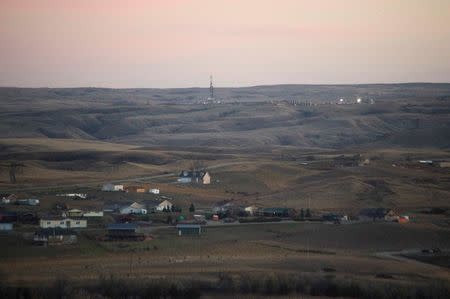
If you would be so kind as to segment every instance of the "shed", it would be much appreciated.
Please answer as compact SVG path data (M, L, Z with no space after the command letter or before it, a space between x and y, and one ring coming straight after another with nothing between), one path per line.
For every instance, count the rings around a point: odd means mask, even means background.
M176 227L178 231L178 235L180 236L185 235L201 235L202 231L202 229L201 225L195 224L178 224Z

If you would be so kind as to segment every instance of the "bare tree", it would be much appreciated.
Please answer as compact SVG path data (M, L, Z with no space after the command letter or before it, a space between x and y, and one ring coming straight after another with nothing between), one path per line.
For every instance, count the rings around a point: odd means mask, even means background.
M191 161L190 170L193 171L199 171L204 169L205 167L205 163L204 165L203 161L199 160L193 160Z
M0 165L8 169L8 171L10 182L11 184L15 184L17 181L17 174L18 174L23 172L23 167L25 166L23 163L15 161L11 161L11 162Z

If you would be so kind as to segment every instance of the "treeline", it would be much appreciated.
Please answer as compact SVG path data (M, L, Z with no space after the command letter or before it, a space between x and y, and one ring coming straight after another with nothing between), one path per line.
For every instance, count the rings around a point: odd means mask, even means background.
M102 277L95 281L81 285L73 284L66 280L57 280L53 285L46 287L15 287L0 285L0 298L50 298L65 298L69 299L88 298L135 299L170 298L200 298L204 295L212 296L217 295L255 295L259 297L281 295L308 295L334 298L338 297L372 299L429 299L434 298L439 299L450 298L450 287L444 282L435 282L431 284L423 284L408 285L386 281L354 281L338 279L331 275L316 277L301 275L292 275L243 274L239 275L219 274L217 281L197 281L161 279L154 279L150 280L142 279L125 280L112 277L106 278Z

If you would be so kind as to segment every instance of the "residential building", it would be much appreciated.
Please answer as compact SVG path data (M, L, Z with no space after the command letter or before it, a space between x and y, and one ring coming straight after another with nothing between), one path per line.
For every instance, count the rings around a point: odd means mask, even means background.
M40 200L38 199L19 199L21 200L16 200L15 204L16 203L18 205L36 206L40 205Z
M211 178L210 174L206 171L191 171L183 170L179 175L178 182L183 183L193 183L210 184L211 182Z
M17 212L0 211L0 223L8 223L15 222L18 220L18 216Z
M14 194L0 194L0 203L5 204L9 204L17 200L17 196Z
M248 215L252 216L257 214L257 211L261 208L255 205L250 205L252 206L248 206L244 208L244 210Z
M160 211L169 210L169 212L172 208L173 204L167 200L164 200L164 201L160 203L155 207L155 211Z
M0 223L0 231L3 232L8 231L12 231L13 229L13 224L11 223Z
M201 235L202 231L202 226L198 224L178 224L176 227L178 231L178 235L180 236L187 235Z
M126 206L120 209L120 214L147 214L147 210L144 205L135 202L128 206Z
M87 220L83 219L60 218L56 218L48 217L46 218L42 218L40 221L40 227L43 228L57 228L57 227L66 229L69 228L86 228L87 226Z
M82 217L83 215L83 211L79 209L73 209L69 210L63 213L64 215L65 213L65 217Z
M53 228L45 228L37 230L34 235L33 240L35 244L46 245L73 244L77 242L77 235L75 231L69 229L65 229L58 227Z
M144 239L144 235L142 233L138 233L138 225L134 223L115 223L107 226L107 237L112 240L142 240Z
M108 184L104 184L101 190L104 191L110 192L119 191L124 191L124 186L122 185L118 185L110 183L106 183Z
M160 194L160 190L156 188L153 188L149 190L149 193L156 194Z
M89 211L84 213L83 212L83 217L102 217L104 216L104 212L102 211Z

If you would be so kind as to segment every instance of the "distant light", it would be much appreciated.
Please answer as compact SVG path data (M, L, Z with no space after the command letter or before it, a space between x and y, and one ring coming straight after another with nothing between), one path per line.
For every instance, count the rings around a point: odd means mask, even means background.
M361 98L358 98L357 101L357 103L361 103L362 102Z

